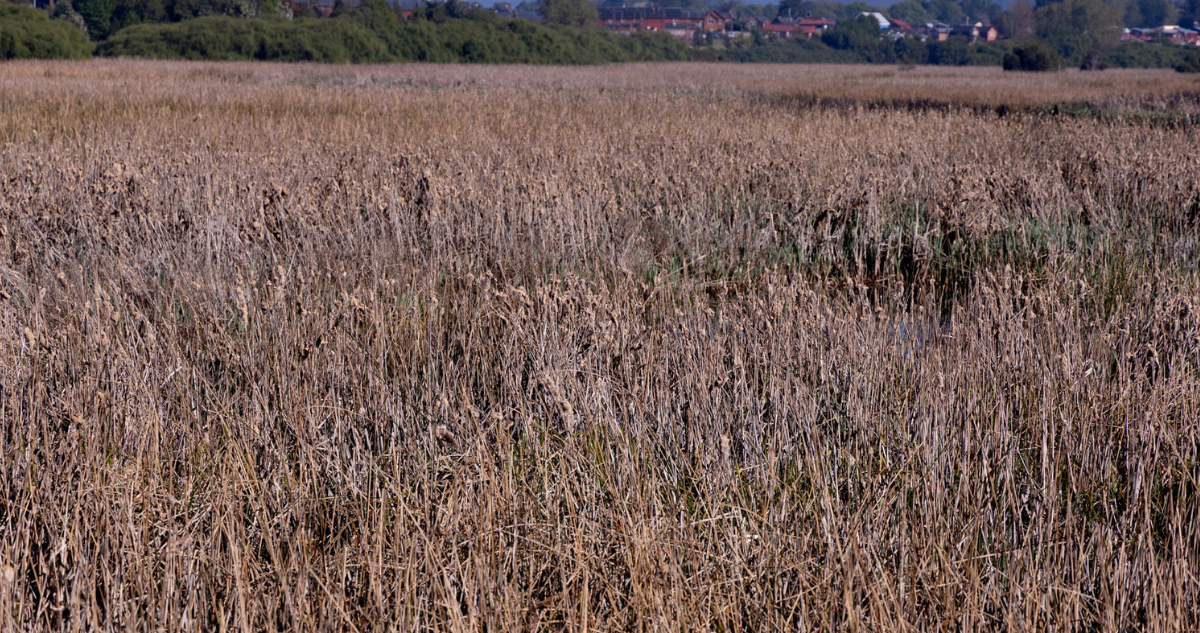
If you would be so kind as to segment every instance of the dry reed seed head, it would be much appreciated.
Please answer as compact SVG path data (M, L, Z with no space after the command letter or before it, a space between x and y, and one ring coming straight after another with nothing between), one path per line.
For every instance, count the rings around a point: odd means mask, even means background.
M454 445L457 439L455 434L449 430L449 428L445 425L436 425L434 434L437 440L450 445Z
M803 92L792 67L746 67L733 74L702 66L578 68L198 66L130 61L0 67L0 85L24 94L0 118L0 216L12 239L0 245L0 283L11 290L62 271L93 283L95 316L132 315L131 328L72 328L70 293L50 292L0 304L0 321L40 330L56 353L0 356L0 484L14 513L0 529L0 549L24 565L6 617L14 629L155 628L521 630L543 626L616 629L977 628L982 621L1020 629L1196 627L1195 496L1187 465L1197 462L1197 323L1182 312L1197 293L1197 245L1185 211L1197 195L1188 127L1050 116L1035 109L1067 99L1125 109L1187 88L1175 74L1105 74L1108 89L1076 73L1018 78L983 69L806 68ZM1195 113L1195 100L1170 97L1171 109ZM122 179L84 180L122 163ZM206 124L175 133L199 109ZM1020 113L1000 118L990 108L999 102Z

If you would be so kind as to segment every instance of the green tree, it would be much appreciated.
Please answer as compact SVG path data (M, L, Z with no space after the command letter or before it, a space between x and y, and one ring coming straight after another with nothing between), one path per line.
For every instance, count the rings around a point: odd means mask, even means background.
M369 29L377 31L398 25L399 20L393 7L384 0L363 0L361 4L357 7L353 14L356 21Z
M524 20L502 19L487 11L472 11L469 18L446 18L441 22L423 18L366 28L361 8L341 18L316 20L245 19L228 16L212 16L165 24L138 24L114 34L99 48L100 55L186 59L304 61L373 63L403 61L565 64L591 64L630 61L659 61L691 59L693 53L689 46L664 33L642 33L623 37L600 29L562 26L548 27ZM76 36L86 42L86 37L76 29ZM829 51L817 42L805 43Z
M1181 24L1187 26L1191 25L1200 20L1200 0L1186 0L1180 4L1180 20ZM1189 26L1190 29L1195 27Z
M774 4L744 4L739 0L725 0L716 5L716 9L723 12L732 14L759 17L769 19L773 19L781 14L781 9L780 5Z
M1189 51L1185 57L1176 63L1174 67L1177 72L1186 73L1200 73L1200 51Z
M542 0L538 9L548 24L575 26L591 26L596 24L598 17L596 6L589 0Z
M963 11L970 20L989 22L996 19L1003 13L1004 9L998 4L992 0L961 0L961 7Z
M879 11L878 7L873 6L862 0L856 0L848 4L831 0L783 0L780 5L780 14L803 18L807 17L840 20L851 20L863 12L870 12Z
M842 21L822 34L821 41L831 48L855 53L868 63L891 63L897 60L897 52L890 41L885 41L881 38L879 26L873 17L861 16L851 19Z
M1065 0L1043 6L1036 11L1038 37L1055 49L1061 56L1077 63L1087 51L1095 50L1102 52L1111 48L1119 42L1121 31L1121 22L1117 13L1113 8L1099 0Z
M863 0L856 0L848 4L842 4L839 2L834 2L835 5L840 5L840 11L838 11L835 19L842 20L849 20L857 17L864 12L874 12L879 11L879 7L874 6Z
M56 4L51 14L54 19L63 20L75 26L82 33L86 36L88 32L86 23L78 12L74 8L69 0L59 0Z
M1116 10L1118 15L1122 17L1125 26L1133 27L1137 27L1141 26L1143 22L1140 11L1139 3L1135 0L1109 0L1109 4Z
M918 0L905 0L892 5L889 9L889 16L902 20L912 25L924 24L930 21L930 16L924 5Z
M89 36L94 40L104 40L112 30L112 20L115 7L112 0L74 0L74 6L76 10L83 18L87 26Z
M967 45L959 38L952 38L946 41L931 43L928 48L928 63L933 65L962 66L971 64L971 52Z
M1036 20L1033 6L1026 0L1017 0L1009 6L1008 10L1001 15L997 21L997 28L1006 39L1027 39L1033 37L1036 32Z
M824 43L832 48L843 50L860 50L878 47L880 40L880 27L873 17L861 16L854 19L842 21L827 30L822 34L821 38Z
M0 59L41 58L77 59L89 57L92 51L92 45L87 36L76 26L64 20L51 19L47 12L22 4L0 2Z
M1035 41L1029 44L1015 48L1012 52L1004 56L1002 66L1005 71L1027 71L1041 72L1059 69L1061 61L1055 51L1044 43Z
M1166 0L1138 0L1136 4L1140 20L1137 26L1148 27L1155 27L1174 22L1179 13L1176 7Z
M1086 53L1080 65L1080 70L1087 71L1101 71L1107 69L1107 62L1104 54L1097 51L1093 50Z
M912 64L923 64L927 63L929 55L927 44L919 39L915 38L900 38L895 43L895 49L897 58L901 61Z
M141 23L157 23L167 21L168 17L166 8L162 0L121 0L114 4L112 19L113 31L118 30L123 27Z
M927 9L934 19L940 22L951 24L964 21L967 17L961 6L953 0L933 0L928 3Z

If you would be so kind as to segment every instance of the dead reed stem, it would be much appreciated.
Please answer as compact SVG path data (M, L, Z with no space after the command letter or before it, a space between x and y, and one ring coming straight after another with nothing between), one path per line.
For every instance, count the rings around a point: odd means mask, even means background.
M403 66L362 68L120 62L0 64L0 628L8 630L143 629L197 630L844 629L1196 630L1200 599L1197 476L1200 405L1200 159L1188 117L1197 111L1195 80L1144 72L1014 78L985 70L694 66L567 69ZM1057 103L1094 108L1078 116L1044 109Z

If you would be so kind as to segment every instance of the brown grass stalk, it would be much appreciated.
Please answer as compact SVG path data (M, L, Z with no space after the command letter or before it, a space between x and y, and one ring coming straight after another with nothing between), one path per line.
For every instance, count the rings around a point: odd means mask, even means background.
M1200 410L1200 157L1195 147L1196 80L1152 71L1014 76L990 70L677 65L586 68L338 67L98 61L0 64L0 563L0 628L7 630L522 630L910 630L915 629L1196 630L1200 590L1200 506L1196 489Z

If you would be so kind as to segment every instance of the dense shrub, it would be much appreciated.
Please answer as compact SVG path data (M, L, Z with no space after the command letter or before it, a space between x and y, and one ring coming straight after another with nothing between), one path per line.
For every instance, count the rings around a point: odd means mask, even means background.
M166 59L249 60L344 62L382 62L394 60L386 44L371 31L350 20L344 19L325 20L303 19L293 21L246 19L212 16L172 24L138 25L122 29L98 48L100 55L142 57Z
M1001 66L1005 55L1011 52L1014 45L1012 41L1002 41L980 42L968 45L969 59L968 65L977 66Z
M714 45L715 38L698 38L695 46L660 32L621 36L591 26L551 26L501 17L490 11L474 10L464 1L428 3L403 20L386 0L364 0L352 9L341 3L332 20L298 16L291 21L275 0L59 0L51 21L44 12L24 6L0 2L7 18L0 22L0 57L86 57L92 48L81 28L104 40L96 49L100 55L173 59L301 61L371 63L407 61L547 64L596 64L635 61L687 60L786 63L891 63L963 66L1003 66L1009 70L1049 70L1064 63L1056 50L1035 39L968 43L959 38L929 43L909 38L893 41L882 36L874 19L848 17L817 39L781 39L762 31ZM1182 47L1127 42L1118 46L1092 49L1085 56L1073 55L1066 60L1091 70L1110 66L1188 69L1195 65Z
M946 41L925 43L915 39L899 39L893 45L896 59L903 62L926 63L933 65L958 66L997 66L1010 47L1004 42L985 42L969 44L960 39L955 38Z
M76 59L90 57L92 46L82 31L68 22L61 20L52 20L46 12L29 6L0 2L0 59L41 58Z
M591 0L540 0L539 11L545 19L547 23L552 24L571 26L587 26L594 25L599 16L596 6Z
M1187 51L1182 47L1171 45L1161 45L1139 42L1126 42L1106 52L1105 58L1109 67L1122 68L1171 68L1177 65L1186 55Z
M1033 42L1014 48L1012 52L1003 57L1003 68L1007 71L1031 71L1038 72L1056 70L1061 67L1061 61L1056 52L1044 43L1040 42Z
M904 38L896 41L895 46L897 59L904 63L919 64L926 64L929 58L929 52L927 44L922 40L914 38Z
M834 26L826 30L821 36L821 40L829 47L841 50L871 48L877 46L880 41L880 33L879 24L872 18L864 16L850 20L839 22Z
M81 15L84 22L89 36L94 40L102 40L113 32L113 16L115 9L113 0L73 0L74 9Z
M522 20L504 20L490 13L476 12L465 18L429 18L423 13L404 23L388 17L393 14L367 9L332 19L299 18L293 21L207 17L172 24L140 25L122 29L100 47L101 55L181 59L308 61L370 63L397 61L590 64L629 61L689 60L689 47L662 33L622 37L596 29L576 27L549 27Z
M102 40L123 28L139 24L151 24L180 21L209 16L226 16L242 18L251 18L269 16L291 16L291 10L287 4L281 4L279 0L56 0L56 8L66 5L79 14L93 39Z
M1036 15L1036 31L1039 39L1049 45L1055 52L1073 63L1078 63L1086 52L1092 50L1104 50L1117 44L1121 33L1120 19L1113 7L1100 0L1062 0L1057 2L1040 2Z
M763 63L867 63L867 59L859 51L834 49L818 41L799 38L786 40L772 39L757 43L747 38L730 41L727 50L713 52L715 60Z
M1174 67L1178 72L1189 73L1200 73L1200 51L1190 51L1177 62Z
M744 38L728 42L726 51L700 49L692 52L695 58L707 53L710 57L701 58L729 61L782 63L892 63L964 66L997 66L1011 47L1007 42L993 42L969 44L957 39L941 42L926 42L913 38L905 38L893 41L879 37L878 28L873 20L856 21L852 28L815 40L800 38L785 40L766 38L761 41ZM860 27L870 25L872 32Z
M412 61L557 64L596 64L629 61L670 61L691 59L689 46L665 33L639 33L632 36L618 36L607 31L589 27L545 26L526 20L504 19L489 11L454 12L449 2L415 11L409 20L403 22L383 20L380 16L389 10L381 0L369 0L351 17L367 26L387 43L390 52L397 60Z
M1087 71L1098 71L1107 69L1107 62L1105 57L1100 51L1094 50L1089 50L1084 56L1080 66L1080 70Z

